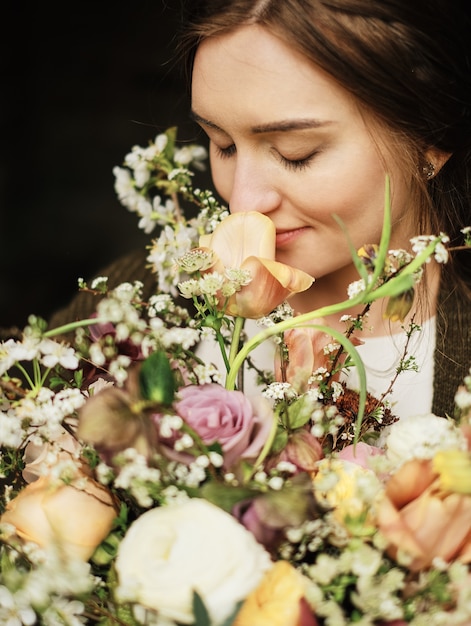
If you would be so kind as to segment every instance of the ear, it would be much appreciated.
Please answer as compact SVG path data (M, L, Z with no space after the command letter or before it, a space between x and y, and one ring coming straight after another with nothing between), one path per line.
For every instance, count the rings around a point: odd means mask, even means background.
M449 159L452 155L452 153L444 152L436 148L429 148L424 154L424 158L426 163L431 165L433 173L431 177L436 176L441 169Z

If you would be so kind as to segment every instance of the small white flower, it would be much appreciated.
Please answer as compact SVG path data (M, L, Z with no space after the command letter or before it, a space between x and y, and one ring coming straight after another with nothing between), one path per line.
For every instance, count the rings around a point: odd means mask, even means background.
M58 364L62 365L64 368L72 370L77 369L79 361L75 353L74 349L51 339L43 339L40 345L40 349L42 354L41 363L47 367L54 367Z
M282 489L284 483L283 478L282 478L278 476L273 476L275 477L271 477L268 481L268 486L272 489L276 491L278 491Z
M471 407L471 391L464 387L460 387L456 393L454 399L454 401L457 407L462 410Z
M353 282L349 284L347 291L348 299L352 299L361 293L365 291L365 283L363 279L359 279L359 280Z
M467 442L460 428L453 421L431 414L412 417L397 421L389 427L385 443L387 459L396 467L411 459L431 459L437 451L456 448L462 450L467 450Z

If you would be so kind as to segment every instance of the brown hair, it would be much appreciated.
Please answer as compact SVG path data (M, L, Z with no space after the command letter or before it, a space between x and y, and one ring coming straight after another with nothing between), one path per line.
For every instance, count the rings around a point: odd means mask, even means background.
M471 224L471 56L468 40L470 21L466 1L451 0L189 0L185 28L181 38L181 50L186 58L187 78L190 83L194 56L199 43L209 37L221 35L247 23L260 24L295 48L334 78L391 131L391 154L399 144L403 151L398 158L411 169L412 197L417 204L418 233L437 234L444 231L455 246L463 243L462 228ZM445 269L455 282L469 288L471 284L471 266L469 252L455 254ZM432 148L452 155L433 179L426 181L421 169L425 164L425 150Z

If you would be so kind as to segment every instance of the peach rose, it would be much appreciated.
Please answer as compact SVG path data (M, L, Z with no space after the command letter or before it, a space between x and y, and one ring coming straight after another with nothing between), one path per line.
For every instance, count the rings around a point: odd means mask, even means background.
M410 569L416 571L429 567L437 557L447 561L458 559L464 562L471 562L471 496L444 490L440 484L440 477L433 467L433 460L413 459L402 465L386 484L384 496L379 503L377 514L378 527L389 542L388 552L393 558L397 558L399 552L404 552L411 558Z
M57 544L68 558L76 558L86 561L90 558L98 545L104 540L111 530L113 522L117 514L112 496L103 486L91 479L87 479L84 488L78 486L79 477L68 484L46 475L27 485L7 506L7 509L1 517L0 522L14 525L17 534L22 540L33 542L44 548Z

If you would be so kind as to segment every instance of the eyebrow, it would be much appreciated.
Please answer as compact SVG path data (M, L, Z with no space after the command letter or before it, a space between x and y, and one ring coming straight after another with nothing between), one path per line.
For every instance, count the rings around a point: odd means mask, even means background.
M272 122L265 124L257 125L251 128L251 133L258 134L273 132L284 132L294 130L299 130L317 128L331 124L333 122L309 118L300 118L298 119L289 119ZM213 122L202 117L194 111L191 111L190 115L194 121L207 127L225 133L225 131Z

